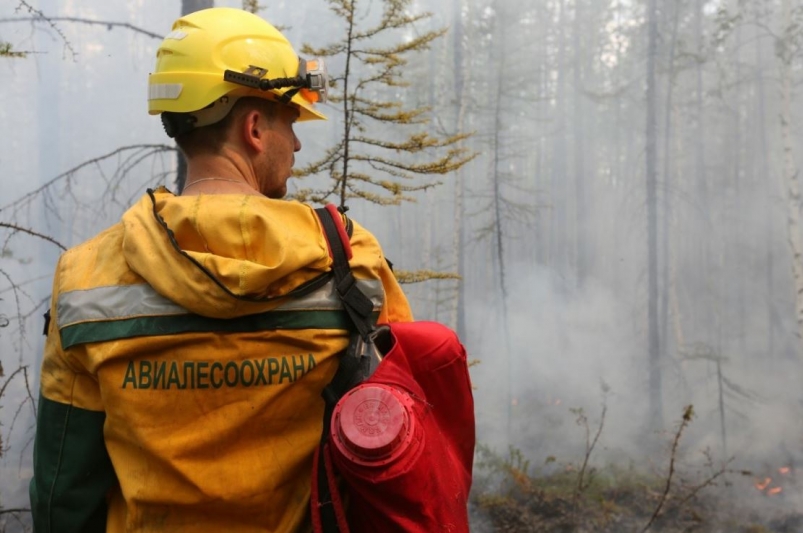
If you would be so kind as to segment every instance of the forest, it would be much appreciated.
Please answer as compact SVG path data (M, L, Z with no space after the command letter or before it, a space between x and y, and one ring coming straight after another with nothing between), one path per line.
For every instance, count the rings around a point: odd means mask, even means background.
M803 229L800 182L803 142L803 6L802 0L311 0L305 2L229 0L68 0L0 0L0 454L0 532L31 531L28 495L42 347L43 314L49 306L53 270L60 253L112 225L150 187L181 191L186 164L156 118L147 114L147 80L160 42L177 16L215 5L248 9L279 27L302 56L325 56L333 83L330 102L321 107L330 120L296 126L301 144L289 199L349 206L349 216L374 232L394 266L417 319L442 322L457 331L471 359L478 441L470 506L472 531L737 532L802 532L803 518Z

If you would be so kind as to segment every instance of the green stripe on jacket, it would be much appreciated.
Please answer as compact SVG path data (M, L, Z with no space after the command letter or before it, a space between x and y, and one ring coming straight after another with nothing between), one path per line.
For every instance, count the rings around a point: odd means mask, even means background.
M63 327L60 332L63 349L67 349L78 344L106 341L145 336L156 336L203 332L238 333L270 330L289 329L322 329L351 330L354 326L344 310L305 311L275 311L229 319L215 319L192 314L149 317L140 317L118 320L84 322ZM373 321L378 320L378 313L374 313Z
M81 409L71 405L59 403L40 396L37 420L37 431L34 444L34 476L30 484L31 509L36 533L105 533L107 513L106 495L116 482L116 477L104 443L103 432L105 413Z

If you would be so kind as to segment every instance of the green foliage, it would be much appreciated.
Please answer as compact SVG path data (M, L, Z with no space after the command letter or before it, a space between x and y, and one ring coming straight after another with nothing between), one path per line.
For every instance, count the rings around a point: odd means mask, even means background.
M381 206L415 200L409 193L435 186L438 182L426 179L430 176L450 173L472 159L475 155L460 146L467 134L440 135L428 132L430 110L427 106L407 107L396 89L412 85L405 79L405 72L409 78L408 56L428 50L433 41L445 35L445 29L419 32L415 24L431 17L430 13L410 14L411 0L383 0L381 17L371 25L361 7L370 8L369 2L358 0L327 0L331 9L345 25L342 39L318 49L306 44L301 50L308 55L344 59L345 68L343 74L332 78L333 86L331 100L342 107L344 131L340 142L326 151L322 158L295 172L296 177L325 174L331 178L331 184L320 190L304 189L295 196L302 201L324 202L329 196L338 195L342 207L348 198L361 198ZM408 32L408 38L395 38L402 31Z
M27 52L18 51L14 50L11 44L7 42L0 41L0 57L15 58L23 58L27 57Z
M411 283L415 283L432 280L461 279L460 275L448 272L440 272L423 269L414 271L398 270L394 272L397 279L401 284Z

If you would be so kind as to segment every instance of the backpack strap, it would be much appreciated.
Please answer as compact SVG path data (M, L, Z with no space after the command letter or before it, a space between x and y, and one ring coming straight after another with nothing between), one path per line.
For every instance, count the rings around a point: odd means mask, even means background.
M349 237L346 231L341 215L333 204L329 204L324 208L320 208L315 210L322 224L333 262L332 268L334 276L336 290L350 318L365 341L369 341L369 335L375 328L372 320L373 304L369 298L357 287L356 282L348 262L351 256L351 249Z
M314 533L350 533L347 522L345 509L339 493L334 468L332 464L329 443L319 445L313 458L313 480L311 488L311 515L312 529Z
M367 361L362 361L359 349L360 341L371 342L375 326L372 319L373 303L358 287L348 261L351 256L349 233L340 213L333 204L314 210L321 222L333 262L332 268L335 288L348 315L357 330L351 337L346 352L340 355L338 368L332 380L321 393L325 403L322 435L314 461L312 481L311 507L313 528L316 533L349 533L342 502L338 494L334 471L328 451L328 434L335 405L349 390L361 382L365 374Z

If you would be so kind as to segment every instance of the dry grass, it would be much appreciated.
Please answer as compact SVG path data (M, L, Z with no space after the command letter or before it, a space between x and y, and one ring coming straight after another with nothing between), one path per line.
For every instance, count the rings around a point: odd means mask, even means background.
M510 449L505 457L483 447L479 447L471 503L473 532L538 533L630 533L649 532L764 533L803 533L803 514L790 511L783 512L769 511L759 505L752 508L736 497L740 487L750 487L749 472L729 471L724 464L718 469L707 463L694 471L679 467L670 481L667 473L645 473L633 464L624 468L614 465L588 469L584 489L579 495L577 489L582 459L576 464L561 464L552 457L535 469L517 449ZM755 497L760 505L761 495Z

